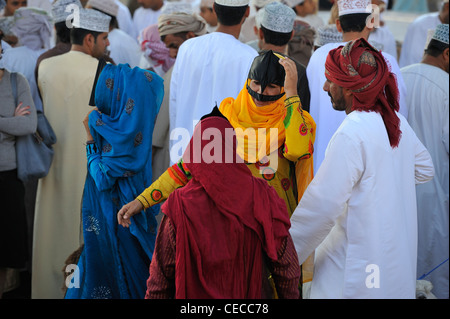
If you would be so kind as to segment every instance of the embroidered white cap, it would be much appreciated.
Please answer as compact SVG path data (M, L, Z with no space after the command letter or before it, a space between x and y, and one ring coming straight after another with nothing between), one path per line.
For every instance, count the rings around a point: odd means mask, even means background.
M65 21L71 14L72 16L74 11L73 8L69 5L75 5L79 7L77 8L82 8L81 2L78 0L56 0L52 5L52 14L54 21L54 23L57 23Z
M214 2L220 5L227 6L235 7L248 6L250 1L251 0L214 0Z
M103 12L109 15L116 17L118 13L119 7L114 0L89 0L86 5L86 8L91 8L102 11Z
M74 28L80 28L101 33L105 32L109 32L109 26L111 17L94 9L89 9L81 8L79 14L79 19L74 19L72 23Z
M432 37L432 39L446 44L448 45L449 43L449 24L441 24L437 26Z
M350 14L365 13L371 13L371 0L337 0L337 3L339 12L339 16Z
M252 4L256 7L258 8L262 8L268 4L272 2L276 2L274 1L280 2L280 0L251 0Z
M267 29L272 31L286 33L293 31L294 22L296 15L295 11L291 8L286 5L279 2L273 2L268 4L264 8L264 13L262 17L261 24L263 26Z

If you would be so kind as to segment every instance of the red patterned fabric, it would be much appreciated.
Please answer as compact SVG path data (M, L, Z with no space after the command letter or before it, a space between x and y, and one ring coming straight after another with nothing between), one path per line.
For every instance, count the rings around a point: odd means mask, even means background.
M263 279L263 249L270 259L277 261L277 252L289 234L290 221L285 203L279 197L274 189L261 179L253 177L243 160L236 161L236 140L232 126L224 117L208 117L200 122L194 131L193 137L183 157L185 164L192 174L192 178L186 186L172 193L162 207L162 211L169 217L176 231L176 272L175 276L176 298L260 298ZM207 154L216 156L216 163L208 164ZM211 137L204 131L219 133ZM198 152L204 156L195 157ZM232 158L232 163L224 163Z
M365 39L360 38L330 51L327 57L325 67L326 78L342 87L352 90L353 96L353 100L352 111L356 110L363 111L374 111L381 114L388 133L390 144L393 147L398 146L401 136L400 121L396 113L399 109L399 92L395 75L390 71L382 54L374 48L365 40Z

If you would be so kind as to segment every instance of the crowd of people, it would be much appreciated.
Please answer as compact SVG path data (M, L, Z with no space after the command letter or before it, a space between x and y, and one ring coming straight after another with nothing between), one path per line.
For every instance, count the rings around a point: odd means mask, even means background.
M0 217L0 298L21 284L18 272L31 273L30 299L165 299L366 298L416 298L420 280L429 283L427 298L449 299L449 0L439 1L437 12L423 14L409 25L403 43L397 43L382 16L394 5L387 0L133 0L0 0ZM16 138L36 132L38 112L44 112L57 137L51 166L46 177L22 182L17 176ZM326 2L331 19L324 21L318 13L319 5Z

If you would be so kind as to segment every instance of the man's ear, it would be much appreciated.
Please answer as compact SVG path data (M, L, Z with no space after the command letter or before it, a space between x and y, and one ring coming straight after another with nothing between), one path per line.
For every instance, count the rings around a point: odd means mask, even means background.
M264 40L264 33L261 28L260 30L259 28L258 39L260 40Z
M336 22L336 27L339 33L343 33L342 26L341 28L340 20L338 19L336 19L335 24Z
M446 63L450 63L449 62L450 49L448 48L447 48L443 51L442 55L443 53L443 57Z

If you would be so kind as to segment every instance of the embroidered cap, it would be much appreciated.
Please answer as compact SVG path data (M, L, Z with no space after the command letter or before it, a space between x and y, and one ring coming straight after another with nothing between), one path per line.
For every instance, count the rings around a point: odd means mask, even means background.
M314 43L315 46L319 47L329 43L338 43L343 42L343 37L342 33L339 32L335 24L330 24L332 25L326 25L322 26L317 29L317 36Z
M277 32L287 33L293 31L294 22L296 15L295 11L291 8L279 2L273 2L264 6L264 13L261 20L261 25L269 30Z
M79 14L79 18L77 19L75 18L72 23L73 27L102 33L105 32L109 32L109 26L111 17L94 9L89 9L81 8Z
M52 14L54 19L54 23L57 23L65 21L68 17L74 14L74 11L72 6L70 5L75 5L79 7L77 8L82 8L82 6L79 0L56 0L52 5Z
M371 13L371 0L337 0L337 3L339 12L339 16L350 14L365 13Z
M6 5L6 4L5 0L0 0L0 10L2 10Z
M165 3L161 9L161 15L164 14L170 14L178 12L181 12L189 14L193 14L193 9L191 4L187 2L175 1L171 1L169 2L165 2Z
M432 39L446 44L448 45L449 43L449 24L441 24L437 26L432 37Z
M220 5L233 7L237 7L248 6L250 1L251 0L214 0L214 2Z
M114 0L89 0L86 5L86 8L92 8L98 10L111 16L117 17L119 7L115 2Z
M0 29L3 33L6 36L10 36L15 34L11 31L11 29L14 25L14 18L13 16L10 16L6 17L1 17L0 20Z

